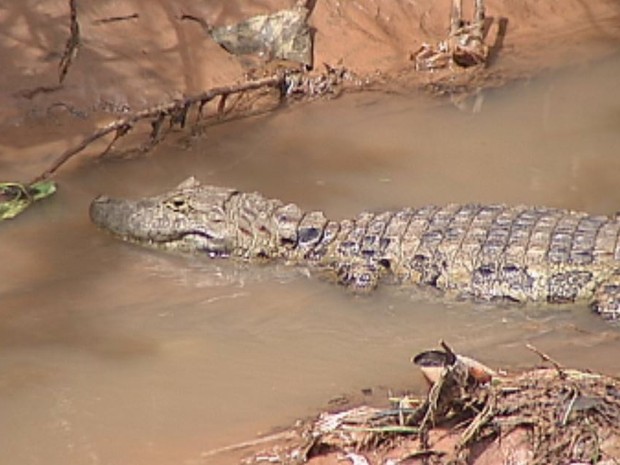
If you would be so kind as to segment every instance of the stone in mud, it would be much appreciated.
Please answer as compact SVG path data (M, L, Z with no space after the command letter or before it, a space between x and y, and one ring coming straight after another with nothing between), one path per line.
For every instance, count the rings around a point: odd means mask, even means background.
M234 55L253 54L260 54L269 59L278 59L295 61L312 68L312 40L309 27L306 22L309 12L304 6L288 10L282 10L270 15L261 15L252 17L238 24L214 28L211 32L212 38L226 50Z

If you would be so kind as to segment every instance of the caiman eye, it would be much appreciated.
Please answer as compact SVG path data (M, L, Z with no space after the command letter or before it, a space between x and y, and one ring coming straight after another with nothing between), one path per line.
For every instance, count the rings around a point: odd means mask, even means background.
M183 198L177 197L179 198L173 198L169 200L168 199L167 206L171 209L177 211L185 211L188 209L188 205L185 199Z

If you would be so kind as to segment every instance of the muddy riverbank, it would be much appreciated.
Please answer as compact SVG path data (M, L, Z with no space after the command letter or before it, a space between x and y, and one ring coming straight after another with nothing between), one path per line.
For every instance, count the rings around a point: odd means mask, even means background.
M5 128L0 135L0 166L12 169L18 160L19 180L25 181L40 173L56 155L96 128L130 112L223 85L229 85L275 72L267 56L234 56L220 47L196 21L183 21L186 17L199 18L207 25L220 26L234 24L252 15L272 13L292 6L290 1L279 0L238 2L216 1L198 5L193 2L110 2L76 5L79 24L79 45L62 83L58 83L59 67L70 33L69 3L63 0L41 3L29 2L7 5L0 9L0 22L5 32L0 43L0 60L6 64L0 80L0 126ZM474 70L415 71L413 57L423 44L435 45L448 36L450 2L392 0L379 4L373 0L342 2L326 0L308 3L315 69L310 74L320 72L325 65L345 69L372 90L405 93L421 89L448 95L463 89L470 94L563 67L587 67L616 51L620 42L620 8L615 0L599 0L586 3L579 0L555 0L548 2L514 2L510 0L491 0L486 2L485 40L490 50L488 67ZM471 20L473 5L465 2L463 17ZM452 95L459 106L476 106ZM94 150L105 147L106 141Z
M62 85L58 84L58 66L69 35L69 5L65 0L51 0L46 2L22 2L3 6L0 12L0 23L4 32L0 45L0 59L5 65L0 81L0 123L10 126L21 125L29 116L43 117L66 112L78 119L100 112L109 113L135 110L177 97L240 81L255 68L261 69L266 59L233 56L220 47L196 22L181 20L185 15L199 18L214 26L234 24L252 15L271 13L293 5L287 0L251 1L213 1L200 4L182 0L174 2L149 2L134 0L128 2L78 3L77 10L80 28L80 44ZM313 33L315 67L342 66L361 76L374 77L380 75L386 87L415 88L438 79L436 73L414 72L411 57L424 43L435 44L447 37L450 1L419 0L414 2L361 0L346 2L323 0L309 3L311 13L308 22ZM620 8L615 0L554 0L546 2L517 2L510 0L487 0L486 5L488 32L486 41L492 50L492 63L479 84L499 84L519 76L534 76L542 71L568 65L585 64L617 50L620 39ZM465 2L464 17L471 18L473 3Z

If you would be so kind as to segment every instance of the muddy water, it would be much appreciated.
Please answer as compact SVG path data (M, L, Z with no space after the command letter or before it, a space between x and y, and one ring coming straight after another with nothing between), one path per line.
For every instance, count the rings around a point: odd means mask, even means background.
M194 173L203 181L259 191L343 218L363 210L432 203L475 201L542 204L606 213L619 209L620 93L616 91L620 66L620 58L590 67L575 69L479 96L478 113L426 101L421 96L389 97L382 95L353 96L339 101L300 106L274 114L209 129L204 137L174 137L147 158L86 164L60 175L61 192L0 230L0 464L187 464L222 463L223 458L207 456L210 450L247 439L311 413L336 395L384 385L421 391L421 380L407 361L413 353L445 339L455 347L496 367L530 366L538 360L523 347L528 341L564 363L620 375L620 331L601 322L582 305L555 309L497 307L450 303L402 289L384 288L369 298L356 298L331 285L308 277L303 271L277 266L256 266L165 255L119 242L90 226L86 213L89 200L99 192L130 197L158 193ZM2 177L16 177L19 168L5 163Z

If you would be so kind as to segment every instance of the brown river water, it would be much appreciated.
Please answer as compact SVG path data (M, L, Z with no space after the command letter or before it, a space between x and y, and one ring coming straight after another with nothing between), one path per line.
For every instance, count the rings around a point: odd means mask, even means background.
M194 173L203 182L262 192L341 219L363 210L468 201L542 204L608 214L620 209L620 56L606 62L552 74L481 95L475 113L419 96L353 95L339 100L300 105L263 116L208 128L204 136L174 136L146 157L83 163L59 174L59 194L0 228L0 464L38 465L127 464L142 465L224 463L222 458L208 456L208 451L252 438L317 411L337 395L383 386L422 392L421 378L408 361L412 355L445 339L455 348L494 367L518 368L540 362L524 345L529 342L564 364L620 375L620 330L601 321L583 305L534 308L453 303L409 289L385 287L369 297L355 297L334 285L309 277L303 268L266 265L260 266L169 255L120 242L91 226L87 214L88 202L99 193L134 197L162 192ZM25 165L0 164L3 178L17 179Z

